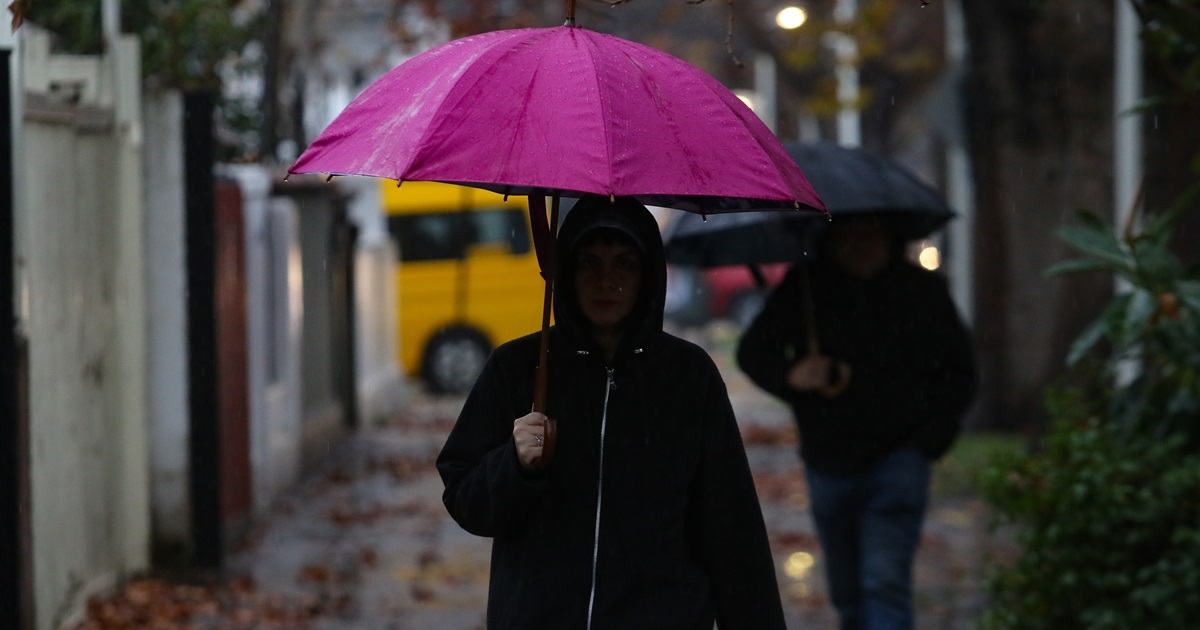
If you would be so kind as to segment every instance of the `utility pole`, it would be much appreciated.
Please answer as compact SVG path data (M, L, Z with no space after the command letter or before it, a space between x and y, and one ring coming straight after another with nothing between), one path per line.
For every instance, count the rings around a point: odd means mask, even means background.
M768 53L761 52L756 54L754 64L754 76L756 113L772 133L778 134L777 125L777 71L774 57Z
M974 320L974 297L973 293L974 261L972 236L974 232L974 184L966 135L962 82L967 62L968 44L961 0L945 0L943 4L945 31L946 69L943 80L949 81L949 104L955 114L948 117L953 128L945 135L945 160L946 196L950 206L958 212L958 217L947 226L950 288L966 324L972 325Z
M1113 158L1114 180L1114 225L1119 237L1128 222L1137 202L1138 188L1142 173L1142 138L1141 133L1142 115L1131 110L1142 97L1142 54L1139 39L1139 25L1136 13L1129 0L1115 0L1114 117L1114 149Z
M834 50L836 61L837 97L839 102L839 111L837 117L837 139L839 144L854 147L861 146L861 120L859 110L859 93L858 52L857 43L853 36L846 32L834 32L828 34L826 41ZM834 10L834 21L844 27L849 27L855 19L857 12L857 0L837 0Z
M1139 21L1130 0L1115 0L1114 59L1114 123L1113 168L1114 173L1113 208L1114 229L1118 238L1122 238L1126 227L1132 221L1136 206L1140 201L1140 181L1142 177L1142 156L1141 115L1132 111L1142 94L1142 56L1139 39ZM1133 381L1140 370L1137 359L1126 359L1117 366L1116 382L1122 387ZM1130 283L1119 276L1114 276L1114 292L1118 294L1127 293L1131 290Z
M101 9L102 26L103 36L106 54L111 55L113 45L114 47L120 32L120 11L119 0L102 0Z

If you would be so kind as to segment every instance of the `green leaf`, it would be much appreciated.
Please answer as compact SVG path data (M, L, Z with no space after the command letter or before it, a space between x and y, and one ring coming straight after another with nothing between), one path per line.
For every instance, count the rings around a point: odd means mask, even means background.
M1085 356L1098 341L1104 337L1109 328L1109 324L1106 320L1107 313L1103 316L1092 323L1081 333L1071 345L1066 360L1067 366L1074 366Z
M1129 254L1121 245L1114 234L1106 229L1097 229L1093 227L1068 226L1060 228L1056 232L1065 242L1074 247L1101 260L1110 263L1114 270L1123 270L1128 273L1133 274L1133 263Z
M1129 305L1132 299L1132 293L1127 292L1116 296L1105 309L1101 317L1101 321L1105 323L1106 330L1109 336L1115 340L1120 331L1124 326L1124 319L1129 308Z
M1149 327L1151 319L1157 311L1157 301L1151 293L1143 290L1134 290L1122 318L1120 331L1114 342L1122 349L1134 345L1144 338Z
M1092 271L1114 271L1114 266L1106 262L1093 259L1074 259L1055 264L1044 272L1044 276L1048 277L1072 273Z
M1133 257L1137 264L1139 280L1137 283L1150 290L1159 291L1164 289L1176 279L1183 275L1183 267L1175 256L1166 246L1166 238L1160 243L1139 243L1133 249Z
M1116 342L1124 328L1124 324L1133 294L1126 293L1115 297L1109 304L1101 316L1084 330L1075 340L1069 349L1066 361L1069 366L1074 366L1088 353L1097 342L1106 336Z
M1159 96L1151 96L1138 101L1128 108L1119 112L1118 117L1124 117L1131 116L1148 112L1160 107L1166 106L1170 104L1171 100L1165 97Z

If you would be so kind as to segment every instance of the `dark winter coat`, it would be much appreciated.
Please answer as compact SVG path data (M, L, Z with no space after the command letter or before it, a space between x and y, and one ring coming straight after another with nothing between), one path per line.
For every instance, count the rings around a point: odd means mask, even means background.
M831 473L860 473L888 453L906 446L918 446L931 461L940 457L950 448L960 429L960 421L978 386L971 342L941 277L898 259L867 281L852 277L830 262L808 265L821 354L849 363L852 373L847 390L836 398L791 390L784 381L792 365L807 353L802 266L792 268L741 340L737 353L738 366L759 386L790 404L799 427L802 458L815 469Z
M584 629L615 629L712 629L715 618L722 630L783 628L782 608L765 528L741 439L722 379L704 350L661 331L666 269L656 222L643 207L618 201L617 211L595 199L577 204L564 223L559 240L568 251L561 255L550 349L547 415L558 419L557 457L545 471L529 472L520 466L512 437L513 421L531 410L539 338L535 334L503 344L492 353L436 463L445 485L443 500L450 514L468 532L494 538L487 617L489 629ZM599 224L617 225L644 245L642 292L615 357L608 363L586 333L586 322L575 301L571 247L581 233Z

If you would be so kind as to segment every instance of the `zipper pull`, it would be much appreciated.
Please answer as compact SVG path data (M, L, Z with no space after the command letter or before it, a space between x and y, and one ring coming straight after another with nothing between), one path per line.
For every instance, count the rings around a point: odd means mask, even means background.
M614 379L614 368L606 368L607 372L608 383L608 387L610 391L614 391L618 388Z

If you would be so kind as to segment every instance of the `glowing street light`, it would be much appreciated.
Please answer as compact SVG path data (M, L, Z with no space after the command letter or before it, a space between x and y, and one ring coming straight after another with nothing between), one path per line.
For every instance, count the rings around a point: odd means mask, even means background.
M932 271L938 269L941 265L941 254L937 247L931 244L926 243L919 252L918 257L919 264L926 269Z
M802 8L795 6L790 6L782 9L776 14L776 22L779 27L787 30L791 30L801 27L807 20L807 12Z

